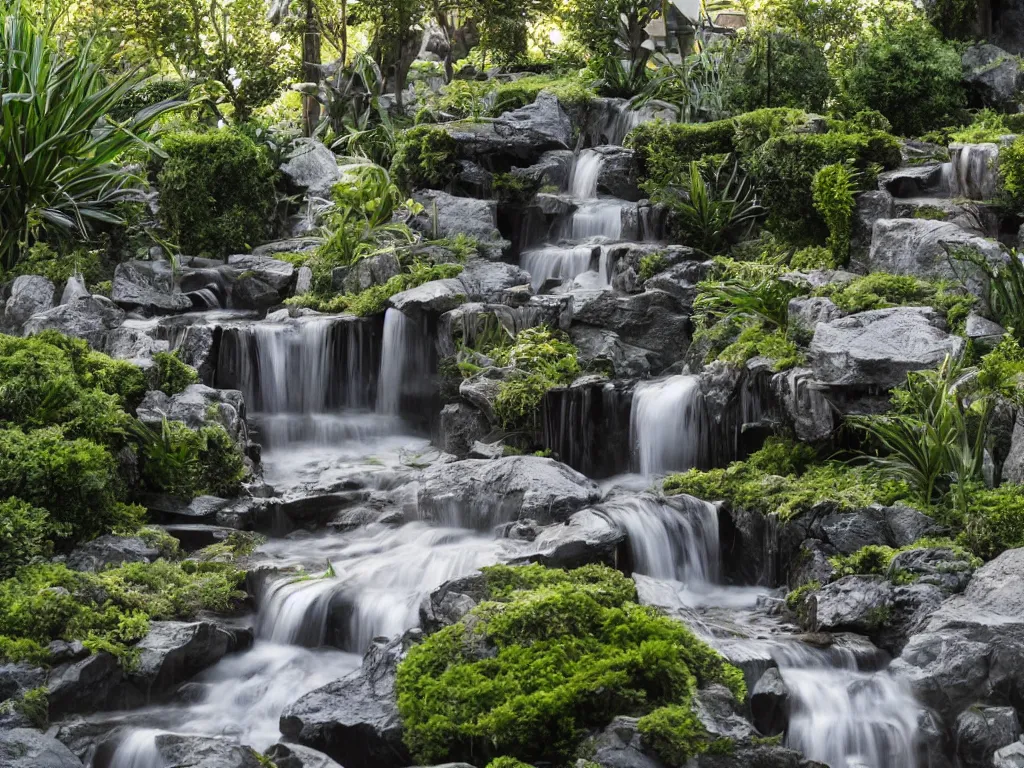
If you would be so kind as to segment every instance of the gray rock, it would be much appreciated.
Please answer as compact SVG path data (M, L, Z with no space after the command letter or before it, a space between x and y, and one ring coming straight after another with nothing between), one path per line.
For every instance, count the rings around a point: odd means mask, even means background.
M633 150L611 145L606 145L592 149L602 158L597 179L597 189L598 193L633 202L639 201L644 195L638 185L640 177L639 158Z
M828 323L843 316L844 312L829 299L825 297L803 297L790 300L787 310L790 327L798 326L812 333L819 322Z
M1021 96L1020 92L1024 84L1024 76L1019 58L992 44L983 43L969 46L962 55L962 63L964 71L964 79L972 106L977 107L991 107L1016 111Z
M194 384L177 394L169 396L158 390L148 391L137 411L138 420L152 427L159 428L165 418L170 421L180 421L193 430L198 430L205 426L221 425L243 449L249 436L245 420L246 413L243 395L240 391L216 389L202 384Z
M968 289L976 295L982 296L983 285L979 276L962 263L954 271L944 245L954 248L967 248L978 252L988 259L1002 261L1004 257L998 243L977 236L952 223L925 219L879 219L874 223L871 244L866 266L868 271L912 276L925 279L958 280L958 273L967 279Z
M463 284L456 278L431 281L394 295L388 300L390 306L407 314L418 312L422 314L433 315L439 315L456 308L468 299Z
M167 768L262 768L263 764L253 750L228 737L214 736L197 736L168 733L159 733L154 738L154 743L163 765Z
M103 347L103 352L117 359L136 361L141 366L151 365L152 355L159 352L167 352L170 344L165 340L157 339L145 330L134 327L122 326L108 332Z
M145 505L150 513L158 517L178 521L185 521L192 522L214 520L229 504L228 500L217 497L205 495L196 497L190 500L182 500L166 494L145 494L140 497L139 501Z
M103 349L107 334L110 330L119 326L124 322L125 313L108 299L101 296L90 296L80 298L33 316L25 323L23 331L26 336L46 330L55 330L67 335L85 339L94 349Z
M473 608L487 597L486 583L480 573L446 582L422 600L419 611L421 625L425 632L431 633L458 622Z
M992 768L1024 768L1024 743L1018 741L997 750L993 757Z
M16 728L7 730L0 730L0 764L5 768L82 768L82 762L65 746L54 738L34 729L24 728Z
M214 664L232 649L232 636L213 623L204 621L191 622L159 621L151 623L148 633L136 646L140 652L138 662L129 673L130 679L149 697L156 697Z
M590 756L590 761L604 768L666 768L664 764L646 748L637 726L637 718L620 716L613 719L611 723L585 745L585 750Z
M79 298L87 297L91 295L82 276L78 274L74 274L66 281L59 304L66 304Z
M654 352L622 341L615 331L577 324L570 328L570 338L579 350L579 359L581 364L592 369L609 369L614 376L624 378L639 378L648 375L652 369L658 365L658 357Z
M90 651L79 641L66 642L59 640L54 640L47 646L48 660L51 665L57 665L68 662L81 660L89 655Z
M983 349L990 349L999 343L1006 334L1006 330L1000 325L983 317L975 312L971 312L968 316L965 327L965 336Z
M278 743L267 749L264 753L277 768L342 768L338 763L326 755L310 748L295 744Z
M815 530L841 554L851 554L865 546L886 541L882 520L876 515L872 514L870 507L856 512L841 511L827 515L818 522Z
M889 618L892 604L892 585L881 577L847 576L824 586L807 599L808 622L812 631L851 631L866 634L876 633Z
M109 567L134 562L152 562L161 556L161 552L138 537L125 537L108 534L99 537L77 547L67 556L66 564L71 570L97 572Z
M41 668L33 666L25 662L0 664L0 702L17 696L27 691L41 686L45 680L46 674Z
M949 728L963 709L977 701L999 704L1019 701L1024 689L1024 583L1019 577L1024 564L1024 548L1005 552L978 570L963 593L948 598L926 621L920 631L913 635L891 667L893 673L904 677L911 685L918 698L939 713Z
M963 591L969 582L975 568L969 559L944 546L909 550L898 554L891 562L888 575L891 580L899 574L909 574L914 577L917 583L933 585L940 588L944 597Z
M387 251L356 261L347 272L343 285L343 290L347 293L356 294L375 285L381 285L401 272L401 265L393 252Z
M129 309L139 309L149 312L159 313L187 311L192 308L192 301L179 291L175 283L174 269L169 261L129 261L116 265L111 292L111 299L117 304Z
M872 234L874 223L880 219L891 219L896 217L896 213L893 196L887 191L880 190L862 193L855 198L857 202L851 226L851 254L850 258L851 268L858 267L863 271L868 271L866 264L872 241Z
M952 192L955 196L975 200L992 200L1000 190L1000 179L998 171L1000 146L995 143L982 143L974 144L952 143L949 148L952 171Z
M247 272L239 276L232 287L231 296L231 305L235 308L242 309L265 310L279 305L284 298L280 292L254 272Z
M35 275L23 275L15 278L11 286L11 292L4 309L3 319L3 326L13 331L19 331L32 315L48 310L53 307L55 290L54 285L46 278Z
M534 102L521 108L505 113L494 121L494 131L499 136L517 142L528 142L545 151L555 149L569 149L572 144L572 126L569 118L554 95L548 92L541 92Z
M990 768L995 753L1002 747L1020 739L1021 729L1016 712L1013 707L998 707L975 705L962 712L958 717L955 724L954 738L958 755L964 768Z
M622 341L654 353L657 357L659 370L681 359L689 346L691 329L689 317L680 307L676 299L666 292L657 290L647 290L642 293L619 297L608 291L574 296L574 320L578 323L615 332Z
M215 343L214 328L204 325L189 325L182 328L176 343L175 353L181 361L197 370L203 383L213 382L217 362L213 355Z
M295 294L298 295L306 293L310 291L312 287L313 272L311 268L304 265L298 269L295 287Z
M321 751L348 768L402 768L411 762L402 738L402 728L395 695L395 677L397 665L407 649L407 643L402 637L389 640L378 638L370 645L360 670L349 676L313 691L286 708L281 716L280 727L286 738Z
M498 425L498 418L495 411L495 403L503 381L500 369L487 369L469 378L462 381L459 387L459 395L478 410L489 425ZM471 443L467 449L472 447Z
M296 271L293 264L265 256L257 256L250 254L240 254L228 256L228 265L240 273L251 272L263 282L276 291L283 294L288 292L295 282Z
M280 166L279 171L286 182L293 188L306 191L309 196L330 199L332 187L343 177L336 158L332 151L318 140L310 138L298 138L293 144L293 148L285 162Z
M117 706L123 702L117 701L116 694L123 680L123 672L117 660L110 654L101 652L89 656L82 660L64 664L51 669L47 681L50 718L54 720L71 713L93 712L110 704Z
M269 257L281 253L293 253L309 251L322 244L323 239L318 237L296 237L268 242L253 248L250 255L258 258Z
M439 315L452 310L468 301L481 302L499 302L508 289L529 283L529 276L517 266L475 258L468 260L461 274L454 278L432 281L392 296L389 300L389 305L408 314L417 312L434 315Z
M501 253L510 247L510 243L503 239L497 227L497 205L496 201L454 196L441 191L428 190L415 193L414 199L424 206L424 211L411 221L411 226L431 238L455 238L459 233L473 237L495 257L500 257Z
M1004 482L1024 485L1024 412L1018 412L1015 419L1011 437L1010 449L1003 465L1002 474Z
M599 500L600 492L596 485L580 473L551 459L529 456L510 456L492 460L467 460L432 466L423 473L418 490L418 513L425 519L459 527L486 530L496 525L524 518L532 518L542 524L566 521L573 512Z
M479 409L465 403L450 403L442 409L440 419L440 446L443 451L463 459L469 452L473 444L488 434L491 430L490 425Z
M942 194L948 194L949 190L945 188L945 183L942 164L937 162L925 164L905 166L879 174L878 181L879 190L887 192L895 198L910 198L923 197Z
M615 564L615 554L621 544L627 540L625 532L600 511L593 509L583 509L573 514L562 524L542 527L523 556L548 567L563 568L573 568L592 563Z
M502 441L498 441L487 443L478 440L474 442L470 449L467 458L480 459L495 459L503 456L505 447Z
M755 727L765 736L772 736L784 733L788 725L790 701L790 693L778 669L774 667L768 669L759 680L751 693L750 700L751 713Z
M796 368L773 375L771 382L772 388L799 440L811 443L821 442L830 437L837 427L834 409L822 391L814 386L813 372L805 368Z
M575 154L570 150L552 150L542 154L536 163L524 168L513 168L513 175L532 180L540 186L553 186L560 190L567 189L570 176L575 160Z
M818 325L810 345L811 366L817 380L830 386L891 388L903 383L908 372L937 367L948 355L956 359L963 351L965 340L945 332L943 319L933 309L926 307L897 307L863 312Z

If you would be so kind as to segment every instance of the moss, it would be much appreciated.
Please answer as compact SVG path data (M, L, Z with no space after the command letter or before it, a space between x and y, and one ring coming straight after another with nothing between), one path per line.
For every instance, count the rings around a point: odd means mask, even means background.
M579 374L578 351L564 333L543 327L521 330L513 343L488 352L499 366L513 368L499 389L495 401L495 412L505 429L525 429L535 427L541 403L546 392L555 387L569 385Z
M49 726L49 714L48 691L45 687L39 687L28 690L0 705L0 714L2 714L4 705L9 705L10 710L19 714L26 718L35 729L44 730Z
M1024 496L1019 485L1007 484L993 489L974 487L969 491L969 505L962 531L956 541L984 559L990 559L1009 549L1024 547Z
M173 560L178 559L180 552L180 544L178 540L161 528L153 527L142 527L134 534L142 539L146 544L158 550L162 558L169 560Z
M731 739L721 738L711 738L693 710L691 706L669 705L655 710L639 719L637 726L645 743L668 765L685 765L693 757L704 753L723 754L731 753L732 745Z
M667 262L663 254L658 252L643 256L640 260L638 267L638 274L643 280L647 280L667 268Z
M492 191L495 198L501 202L520 206L528 204L536 195L540 187L539 179L514 175L510 173L498 173L493 176L492 183Z
M261 545L266 542L266 536L250 531L233 531L221 542L206 547L198 551L194 556L197 560L206 561L225 561L230 562L242 557L250 555Z
M4 501L0 501L0 578L9 578L19 567L45 559L52 554L53 546L52 538L63 532L63 528L53 522L45 509L33 506L15 497L11 497Z
M506 111L528 105L534 102L541 92L547 91L553 94L563 106L574 108L583 107L597 96L593 88L578 76L531 75L498 85L492 114L496 116Z
M853 313L896 306L930 306L946 316L948 325L955 329L962 325L976 301L959 286L943 281L929 282L910 276L901 276L882 273L873 273L842 284L829 284L817 290L816 295L828 297L841 309L849 313Z
M13 269L5 272L0 269L0 283L22 275L39 275L60 286L74 275L81 275L87 284L101 280L105 273L100 256L100 251L79 248L69 251L57 251L45 242L37 241L30 247Z
M456 156L457 145L455 140L445 129L430 125L424 125L409 129L401 133L397 142L391 168L392 177L399 186L409 191L422 188L444 189L448 187L459 171Z
M237 493L247 473L243 456L238 446L222 426L215 424L194 431L179 421L165 421L159 432L143 428L136 431L142 439L141 461L141 476L149 491L169 494L188 499L205 494L229 497Z
M800 611L809 596L821 588L821 583L817 580L812 580L789 592L785 599L787 607L793 611Z
M232 129L198 133L188 132L167 134L162 140L162 147L167 156L156 177L160 192L160 216L169 236L185 253L221 257L247 250L267 237L275 203L275 173L264 151L249 138Z
M618 713L650 711L669 704L690 708L694 688L714 682L726 683L739 699L746 698L742 674L682 625L636 603L635 586L622 574L601 566L588 566L572 571L548 570L536 565L517 568L502 565L484 570L489 598L475 607L465 619L436 633L411 650L399 667L397 685L399 710L403 720L405 740L415 759L425 764L472 759L479 763L500 755L530 762L567 762L589 727L603 727Z
M924 205L915 209L913 213L913 218L918 219L933 220L937 220L941 221L947 219L947 211L939 207Z
M999 155L999 175L1002 189L1009 198L1017 204L1024 200L1024 137L1019 137L1011 144L1002 148Z
M189 386L199 382L199 376L195 369L181 361L176 352L159 352L153 355L153 360L157 367L158 378L159 382L158 389L168 395L172 396L181 392Z
M201 610L225 611L234 608L245 595L239 589L245 574L230 564L186 561L175 563L159 560L153 563L130 563L98 573L75 572L60 564L41 564L21 568L16 577L0 582L0 657L42 663L47 658L46 645L54 639L81 641L92 650L107 650L129 661L131 657L131 646L145 635L150 620L190 619Z
M487 764L487 768L534 768L530 765L514 758L503 756L494 759Z
M755 323L745 326L734 341L727 346L717 355L717 359L724 361L736 366L741 366L754 357L764 357L771 360L773 370L780 371L800 365L805 358L792 339L788 338L784 330L778 329L767 331L762 324Z
M458 276L464 270L461 264L442 264L430 265L423 263L414 263L408 271L393 277L383 284L372 286L358 294L347 294L330 297L313 294L305 294L284 300L287 305L311 308L318 311L335 313L342 312L363 316L378 314L385 311L388 299L396 294L434 280L447 279Z

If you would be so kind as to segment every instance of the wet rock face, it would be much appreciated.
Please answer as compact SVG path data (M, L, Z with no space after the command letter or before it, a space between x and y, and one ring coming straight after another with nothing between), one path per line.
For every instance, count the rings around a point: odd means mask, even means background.
M139 660L128 675L131 680L147 698L153 698L179 684L215 663L234 647L234 639L230 634L211 622L188 622L163 621L150 623L149 633L136 645L140 651Z
M73 570L97 572L106 568L133 562L152 562L161 556L159 550L137 537L124 537L108 534L97 538L79 546L68 555L66 565Z
M227 737L203 736L194 736L166 733L156 735L154 741L156 750L165 765L193 768L263 768L264 764L250 747L244 746Z
M53 284L45 278L34 275L23 275L14 279L11 288L11 292L0 318L0 328L12 332L18 332L32 315L53 308L55 289Z
M1021 727L1014 707L995 707L980 705L975 705L961 713L955 724L954 740L957 746L957 754L961 761L962 768L990 768L993 757L1001 748L1018 740L1021 735Z
M23 331L26 336L46 330L56 330L66 335L84 339L95 349L103 349L108 333L122 324L126 314L110 300L101 296L85 296L45 311L34 314L25 323Z
M395 693L395 677L398 663L408 648L408 638L396 638L391 641L376 639L365 656L360 670L348 677L313 691L285 709L280 721L281 730L286 738L324 753L348 768L402 768L412 762L402 740L402 730Z
M169 261L130 261L119 264L115 269L110 298L117 304L127 309L135 309L155 313L177 312L191 309L192 303L188 297L181 293L175 284L174 268Z
M6 768L82 768L82 763L68 748L54 738L34 729L24 728L16 728L8 730L0 730L0 764Z
M969 102L973 107L980 108L989 107L1000 108L1015 107L1019 101L1021 89L1024 85L1024 74L1021 70L1019 59L995 45L984 43L970 46L963 52L962 61Z

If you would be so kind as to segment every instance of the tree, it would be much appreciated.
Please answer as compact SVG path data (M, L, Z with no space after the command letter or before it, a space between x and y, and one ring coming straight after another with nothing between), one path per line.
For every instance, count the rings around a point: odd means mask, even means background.
M383 73L387 83L393 87L398 105L402 105L402 94L410 66L418 51L419 36L415 33L420 30L426 9L423 0L363 0L358 6L358 21L369 24L372 31L371 54Z

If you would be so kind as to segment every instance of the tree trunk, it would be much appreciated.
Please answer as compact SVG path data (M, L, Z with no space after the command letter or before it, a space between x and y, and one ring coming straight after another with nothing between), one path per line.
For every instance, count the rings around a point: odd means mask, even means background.
M314 0L305 0L306 11L302 50L302 66L304 82L319 84L322 76L321 67L321 38L318 20L315 11ZM320 115L320 105L315 93L305 93L303 97L303 127L304 135L308 136L312 135L319 121Z

